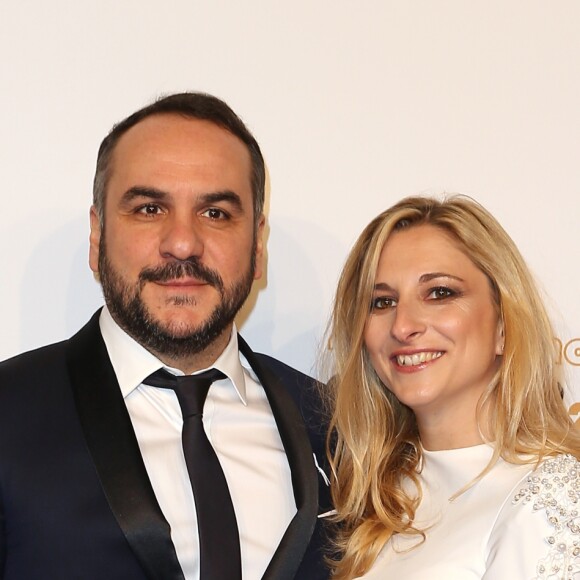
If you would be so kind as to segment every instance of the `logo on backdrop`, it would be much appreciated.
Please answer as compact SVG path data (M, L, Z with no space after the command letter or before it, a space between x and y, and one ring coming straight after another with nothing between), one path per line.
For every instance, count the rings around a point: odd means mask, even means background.
M573 338L565 342L558 338L555 338L558 348L559 355L557 360L558 364L567 364L576 367L580 367L580 338ZM578 428L580 428L580 401L575 401L569 408L569 413ZM580 391L576 391L575 398L580 397Z
M569 413L577 428L580 428L580 402L575 402L577 403L572 404L569 409Z
M566 363L580 368L580 338L574 338L564 343L560 338L555 338L558 348L559 354L557 362L559 364Z

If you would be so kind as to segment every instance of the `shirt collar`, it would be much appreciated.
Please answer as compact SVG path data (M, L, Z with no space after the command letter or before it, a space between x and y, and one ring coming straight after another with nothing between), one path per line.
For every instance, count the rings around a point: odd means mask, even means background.
M104 307L101 313L99 321L100 328L110 359L124 398L141 385L145 378L159 369L164 368L176 375L183 375L182 371L167 366L126 333L113 319L108 309ZM246 389L244 369L240 361L237 337L237 328L234 324L229 342L222 353L211 366L223 372L231 381L242 403L246 406ZM199 373L207 369L200 369Z

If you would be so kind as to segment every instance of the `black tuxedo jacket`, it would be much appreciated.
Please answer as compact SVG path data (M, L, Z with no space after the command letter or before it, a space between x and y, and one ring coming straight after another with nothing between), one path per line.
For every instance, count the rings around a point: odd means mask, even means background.
M88 324L71 339L15 357L0 364L0 578L7 580L176 580L184 578L170 536L170 529L155 498L129 417L99 329L97 312ZM329 577L322 560L323 520L316 517L329 509L328 489L314 464L313 452L322 466L324 455L324 429L312 379L268 356L256 354L240 339L240 349L256 373L266 391L289 462L297 510L263 578L270 580L316 580Z

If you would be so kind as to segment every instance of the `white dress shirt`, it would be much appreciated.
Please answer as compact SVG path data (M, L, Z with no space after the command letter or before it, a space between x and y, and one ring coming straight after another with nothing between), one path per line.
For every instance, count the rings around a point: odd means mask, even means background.
M211 367L221 370L228 378L214 383L210 389L204 408L203 420L206 433L216 452L228 483L239 529L243 578L249 580L261 578L296 510L291 481L290 469L267 397L256 376L238 350L237 333L235 326L230 341L223 352ZM171 536L186 580L199 580L199 542L195 506L181 442L182 414L174 391L142 384L145 378L162 367L177 375L183 375L181 371L164 366L162 362L136 342L115 323L105 307L100 318L100 328L132 422L147 471L159 505L171 528Z

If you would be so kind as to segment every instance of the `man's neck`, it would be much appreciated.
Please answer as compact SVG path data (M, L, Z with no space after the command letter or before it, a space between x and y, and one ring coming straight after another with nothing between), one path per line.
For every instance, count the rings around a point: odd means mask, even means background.
M226 347L230 339L233 326L229 326L211 343L201 351L193 354L177 357L153 351L149 351L167 366L180 370L186 375L210 367L222 353Z

